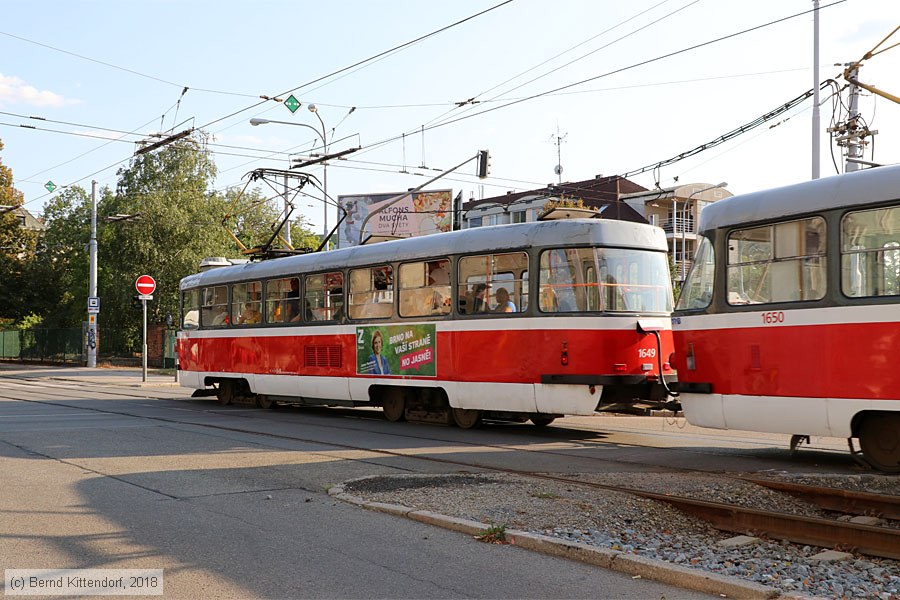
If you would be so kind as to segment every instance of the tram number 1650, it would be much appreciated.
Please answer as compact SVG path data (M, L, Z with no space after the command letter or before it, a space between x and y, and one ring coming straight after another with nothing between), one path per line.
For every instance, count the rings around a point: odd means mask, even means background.
M783 323L785 319L784 311L771 311L769 312L760 313L764 324L774 324Z

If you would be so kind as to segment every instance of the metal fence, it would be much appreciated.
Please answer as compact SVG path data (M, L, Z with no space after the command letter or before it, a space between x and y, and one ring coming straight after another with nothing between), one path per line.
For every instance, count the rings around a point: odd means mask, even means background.
M0 330L0 360L16 360L20 361L63 364L86 362L87 328L84 324L81 328L9 330ZM140 364L141 340L128 332L111 328L100 328L97 337L98 360L124 364Z
M82 333L80 328L71 328L67 329L44 329L10 330L0 331L0 358L27 361L63 363L75 363L83 361L83 352Z

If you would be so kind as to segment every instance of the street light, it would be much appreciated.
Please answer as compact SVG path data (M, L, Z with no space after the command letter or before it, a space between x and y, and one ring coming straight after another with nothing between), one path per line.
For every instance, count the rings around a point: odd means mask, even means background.
M686 278L686 238L685 240L687 217L693 196L714 189L723 188L727 186L727 182L721 182L718 184L714 185L694 191L687 197L684 203L682 214L682 244L680 278L683 287ZM696 234L696 228L694 227L692 232Z
M305 127L315 132L321 139L323 146L323 154L327 156L327 141L325 125L314 104L310 104L308 107L310 111L315 113L319 120L322 126L321 132L313 126L307 124L289 121L273 120L261 118L254 118L250 119L250 125L255 126L272 123L283 124ZM328 198L327 191L327 164L323 162L323 197L324 219L324 236L328 236L327 215ZM286 194L285 196L285 212L287 215L288 207L288 202ZM286 228L289 233L290 227L290 222L286 222ZM288 234L288 240L290 239Z
M328 235L328 230L327 209L328 205L327 184L327 163L323 163L323 204L324 216L323 239L326 239ZM324 147L324 154L328 156L328 144L326 134L326 128L323 120L317 109L315 104L308 104L308 110L316 115L321 124L322 130L321 135Z

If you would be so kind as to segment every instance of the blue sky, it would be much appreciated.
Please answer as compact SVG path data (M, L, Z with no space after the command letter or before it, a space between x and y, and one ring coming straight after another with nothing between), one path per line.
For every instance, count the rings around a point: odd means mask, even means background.
M274 124L251 127L253 117L320 125L306 105L317 104L333 152L359 145L364 149L328 167L328 195L403 191L487 148L491 153L491 178L475 179L473 162L430 187L462 190L465 198L529 189L558 181L554 171L560 155L564 182L627 172L694 148L760 116L812 88L812 14L612 74L605 74L813 8L813 0L559 0L515 0L406 48L314 84L310 82L497 5L502 0L439 2L387 0L336 0L331 2L229 1L14 0L4 4L0 35L0 158L12 171L29 209L39 214L48 198L44 183L114 186L116 169L127 165L138 137L162 130L202 127L209 133L220 173L216 189L243 185L245 173L259 167L285 168L290 154L315 150L318 138L311 128ZM734 194L806 180L811 175L811 104L809 100L776 121L687 160L630 179L642 185L726 181ZM848 0L832 7L820 0L820 78L835 77L842 69L832 65L859 59L900 24L900 3L895 0ZM865 95L860 110L877 134L874 159L882 163L900 162L900 105ZM860 79L900 96L900 46L865 62ZM823 91L821 175L834 174L827 128L833 105ZM281 104L258 99L293 90L303 106L293 115ZM321 230L323 214L321 201L309 197L298 208ZM472 98L480 103L461 107L454 104ZM57 131L22 129L22 123ZM55 122L22 118L35 115ZM900 42L899 32L886 45Z

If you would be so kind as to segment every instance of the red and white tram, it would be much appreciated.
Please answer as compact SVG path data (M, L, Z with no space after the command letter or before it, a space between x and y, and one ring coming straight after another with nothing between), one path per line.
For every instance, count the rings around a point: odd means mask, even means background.
M665 239L662 230L644 224L598 219L577 219L485 227L212 269L182 279L182 327L178 334L181 385L216 394L226 404L242 396L267 407L277 403L382 406L388 419L434 420L472 428L483 418L547 424L562 414L586 415L603 406L641 400L665 400L664 377L675 373L661 360L673 351L670 319L672 299Z
M876 469L900 472L900 368L895 354L900 348L900 165L855 172L725 199L705 207L700 218L700 242L691 271L679 299L673 322L681 404L689 423L707 427L793 434L792 448L810 435L846 437L855 456L852 438L859 438L862 458Z

